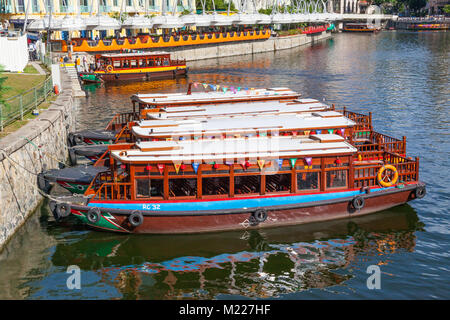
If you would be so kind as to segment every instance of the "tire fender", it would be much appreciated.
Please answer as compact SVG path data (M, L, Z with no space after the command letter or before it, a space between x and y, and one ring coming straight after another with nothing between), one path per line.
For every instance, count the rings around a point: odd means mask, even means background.
M86 216L87 219L90 223L95 224L100 220L100 216L101 214L100 209L96 208L90 208L87 213Z
M128 220L131 225L132 226L136 228L137 227L141 225L142 225L144 219L142 213L141 213L136 210L132 212L128 218Z

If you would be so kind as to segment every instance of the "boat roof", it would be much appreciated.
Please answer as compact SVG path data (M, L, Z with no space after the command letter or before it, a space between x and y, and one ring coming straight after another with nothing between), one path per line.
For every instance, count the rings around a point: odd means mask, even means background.
M153 52L133 53L111 53L103 54L99 55L102 57L109 58L113 58L132 57L143 57L147 56L164 55L170 55L170 53L168 52L158 51L160 52Z
M184 106L175 106L168 108L163 108L158 111L146 113L146 118L150 120L169 119L181 119L204 118L222 116L226 115L229 116L255 115L262 114L275 114L311 112L318 112L327 110L331 107L316 100L312 100L311 102L306 102L302 99L297 102L270 101L265 101L249 103L223 104Z
M328 117L328 115L334 115L335 111L326 111L319 114L314 113L308 114L299 113L290 115L286 114L277 115L273 114L261 114L250 116L233 117L227 116L202 119L189 119L185 120L169 119L154 121L156 120L143 120L138 122L138 125L132 127L132 133L137 137L157 137L178 136L202 134L204 135L246 133L244 132L253 133L265 131L281 131L315 129L345 128L354 126L356 123L340 114L337 116Z
M247 100L261 100L266 99L269 97L279 97L283 99L292 97L293 99L298 98L301 94L294 91L288 88L281 87L279 88L254 89L235 91L228 90L227 92L220 91L198 92L193 92L189 95L185 93L151 94L136 94L131 96L131 100L137 102L145 104L156 105L184 103L203 103L208 102L212 103L222 101L231 101L229 102Z
M141 142L136 143L137 149L111 151L112 156L123 163L149 163L154 162L159 163L163 162L186 163L209 161L228 161L237 163L241 160L248 159L268 159L266 160L285 158L312 156L334 155L338 154L343 156L355 153L357 149L345 141L327 142L309 138L304 136L287 136L285 137L260 137L205 140L163 141Z

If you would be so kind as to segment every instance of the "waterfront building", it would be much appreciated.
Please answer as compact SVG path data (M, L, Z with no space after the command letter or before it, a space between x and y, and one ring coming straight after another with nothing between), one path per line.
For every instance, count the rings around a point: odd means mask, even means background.
M444 14L444 13L443 9L445 5L449 5L450 4L450 0L429 0L426 7L428 10L428 14L431 15L440 15Z

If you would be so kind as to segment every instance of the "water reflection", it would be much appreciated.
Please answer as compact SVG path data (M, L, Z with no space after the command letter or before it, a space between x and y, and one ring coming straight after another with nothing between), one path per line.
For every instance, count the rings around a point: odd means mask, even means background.
M114 298L137 299L171 299L190 298L211 299L220 294L239 295L254 298L279 297L284 294L315 288L323 288L340 285L353 277L351 267L362 257L375 255L380 264L388 263L387 257L400 251L414 251L416 238L414 232L421 229L422 225L413 209L408 204L393 210L355 219L248 232L229 232L209 234L168 236L117 235L94 232L89 232L72 240L66 235L64 241L57 244L51 259L52 264L63 269L72 264L78 265L85 273L93 272L98 276L88 287L104 285L113 287L116 291Z

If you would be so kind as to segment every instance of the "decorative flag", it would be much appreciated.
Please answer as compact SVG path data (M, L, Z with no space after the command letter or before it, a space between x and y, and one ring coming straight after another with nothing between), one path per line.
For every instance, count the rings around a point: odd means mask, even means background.
M344 136L345 132L345 129L340 129L340 132L341 136Z
M174 139L172 138L166 138L166 141L172 141Z
M175 170L178 175L178 173L181 166L181 163L174 163Z
M208 87L208 84L204 83L202 84L205 89Z
M293 131L292 134L293 136L297 136L297 132L295 131Z
M239 87L238 86L237 91L240 91L241 89L241 87Z
M328 133L331 134L333 134L333 129L328 129Z
M185 170L186 169L186 165L185 164L181 164L180 168L182 169L180 170Z
M310 157L305 157L304 159L307 165L310 166L312 165L312 158Z
M146 170L149 171L150 171L152 167L151 166L149 163L146 167Z
M232 166L233 164L233 162L227 161L225 161L225 164L229 166Z
M196 82L193 83L193 84L196 89L198 87L198 83Z
M218 91L220 87L220 85L216 85L216 90Z
M161 175L162 174L163 174L165 166L164 164L157 164L157 167Z
M322 132L322 130L317 130L317 134L321 134Z
M244 161L240 161L242 162L240 163L244 170L246 169L246 163L248 162Z
M258 165L260 169L261 170L262 170L264 166L265 160L261 159L262 160L257 160Z
M218 164L214 162L213 164L213 168L216 169L220 168L219 167L219 164Z
M277 160L278 162L279 169L281 169L283 164L283 159L279 159Z
M222 89L225 94L227 91L227 87L223 87Z
M306 134L304 135L309 135L310 133L310 131L308 130L303 132Z
M192 166L194 170L194 171L197 175L197 173L199 167L199 163L193 163Z
M291 158L290 161L290 163L293 169L295 167L296 161L298 159L294 158Z

